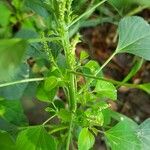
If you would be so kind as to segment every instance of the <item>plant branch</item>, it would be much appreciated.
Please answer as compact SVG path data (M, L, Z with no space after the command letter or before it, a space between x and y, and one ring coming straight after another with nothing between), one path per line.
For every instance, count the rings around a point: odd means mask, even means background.
M64 130L68 128L68 126L64 126L62 127L56 128L50 131L49 134L52 134L59 131Z
M43 78L32 78L28 79L25 79L11 82L5 83L0 84L0 88L14 85L19 84L31 82L42 81L45 79Z
M72 71L68 71L71 73L83 76L93 79L107 81L112 83L116 85L122 86L126 86L130 88L140 88L140 84L136 84L124 83L120 81L118 81L111 79L106 78L108 79L104 78L102 78L91 75L85 74L78 72Z
M43 123L42 125L45 125L46 124L52 119L56 116L56 114L54 115L49 118L44 122Z
M112 59L116 54L116 52L114 52L106 61L95 74L96 77L102 70Z
M69 149L71 138L72 131L73 125L73 120L74 114L72 112L71 117L69 129L68 135L67 142L66 150L70 150Z

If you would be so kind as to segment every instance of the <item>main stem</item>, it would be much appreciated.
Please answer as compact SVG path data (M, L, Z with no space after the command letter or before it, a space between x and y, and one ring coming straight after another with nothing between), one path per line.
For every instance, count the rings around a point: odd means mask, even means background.
M69 103L69 107L71 114L71 118L69 128L67 142L66 146L66 150L69 150L70 143L71 141L71 137L73 126L73 122L74 116L76 109L77 106L76 101L76 75L69 72L68 77L69 75L68 79L69 77L69 83L67 89L68 87ZM68 68L72 70L74 70L75 66L75 61L74 63L75 57L75 56L72 51L74 51L71 48L71 44L70 44L68 31L64 31L63 33L64 33L63 35L62 42L66 58Z

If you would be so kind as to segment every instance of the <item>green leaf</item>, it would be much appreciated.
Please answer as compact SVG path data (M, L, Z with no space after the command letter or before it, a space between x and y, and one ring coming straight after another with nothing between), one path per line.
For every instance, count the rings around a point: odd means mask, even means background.
M150 119L148 119L142 123L139 127L137 131L137 135L140 140L141 144L141 150L149 150L150 146Z
M0 21L0 25L3 26L4 26L8 25L10 16L11 15L11 11L8 9L4 3L0 2L0 19L1 17Z
M109 3L120 13L124 12L125 10L126 12L126 8L128 10L130 5L133 3L133 0L132 1L130 0L108 0Z
M95 91L100 98L109 98L113 100L116 100L117 98L117 91L115 87L112 83L105 81L97 81L96 86L94 91Z
M80 54L80 60L83 60L89 57L89 54L85 51L82 50Z
M150 93L150 83L146 83L144 84L140 84L139 87L140 89L148 93L149 95Z
M0 148L3 150L15 150L15 143L12 138L7 132L3 131L0 130Z
M130 150L141 150L140 145L140 141L137 136L136 131L138 127L138 125L134 122L130 120L126 120L126 119L120 122L115 126L113 127L109 130L105 132L105 136L107 137L108 141L110 144L112 150L129 150L130 147Z
M42 126L38 126L36 127L32 127L25 130L19 133L18 138L17 136L16 146L18 150L22 150L20 149L27 150L54 150L58 149L56 147L56 143L53 137L47 133L47 132Z
M59 117L62 121L63 122L70 122L71 118L71 114L68 110L64 109L59 109L61 110L57 113L58 119Z
M21 84L17 84L9 86L3 87L0 88L0 96L5 98L6 99L12 100L16 99L20 99L22 96L24 92L26 87L27 87L28 83L23 83ZM10 79L6 81L9 82L17 81L29 78L29 67L26 63L22 63L16 70L14 70L15 75L14 73L13 77L10 77ZM1 82L4 83L6 82Z
M54 100L57 90L57 88L50 89L52 90L50 91L46 91L44 88L43 84L40 84L37 89L36 94L36 98L37 96L38 100L45 102L50 102Z
M20 63L26 49L27 45L26 41L19 39L7 39L9 40L3 39L5 40L0 40L0 73L1 71L0 76L0 81L5 81L9 79L14 75L14 71Z
M47 10L44 8L44 4L42 0L37 0L39 1L35 0L29 0L31 1L27 0L25 2L25 6L26 6L37 13L38 14L42 16L43 17L48 18L48 14L49 15Z
M88 129L89 128L83 128L80 133L78 139L78 146L79 150L90 150L88 149L92 148L93 144L94 146L95 139L93 135Z
M27 119L25 115L24 114L23 109L19 100L11 100L13 101L7 100L1 100L0 103L0 117L1 117L5 120L15 125L24 126L28 124L27 121Z
M116 51L116 53L130 53L138 56L143 58L147 60L150 60L150 25L143 19L139 17L133 16L135 17L127 17L123 18L119 24L119 42Z
M100 109L88 108L85 112L85 114L87 118L88 124L91 126L102 126L104 122L104 118L101 110Z
M58 82L56 77L55 76L51 76L47 78L46 79L44 83L44 88L46 91L50 91L56 87Z

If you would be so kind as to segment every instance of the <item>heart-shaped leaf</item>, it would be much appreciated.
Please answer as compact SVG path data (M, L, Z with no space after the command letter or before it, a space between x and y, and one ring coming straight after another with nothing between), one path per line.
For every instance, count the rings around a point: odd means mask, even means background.
M18 150L22 150L20 149L27 150L54 150L58 149L56 147L56 143L52 136L48 134L44 128L40 126L36 126L38 127L32 127L25 130L20 133L19 134L17 138L17 140L16 145Z
M0 117L9 122L15 125L21 125L19 126L23 125L24 126L28 124L27 122L27 118L25 116L23 112L23 109L19 100L12 100L14 101L6 100L1 100L0 103Z
M116 51L116 53L130 53L136 55L140 57L142 57L147 60L150 60L150 25L143 19L139 17L133 16L135 17L125 17L124 20L123 18L119 24L119 42Z
M4 81L9 79L14 75L14 71L19 65L26 49L27 45L26 41L25 40L17 39L3 39L5 40L0 40L0 73L1 71L0 76L0 81Z
M80 133L79 135L78 142L78 146L79 150L88 150L94 145L95 139L93 135L88 129L89 128L83 128Z
M112 83L105 81L104 81L100 80L102 81L97 81L95 89L95 91L100 98L109 98L113 100L116 100L117 98L117 91L115 87Z
M110 144L112 150L128 150L130 147L130 150L141 150L140 147L140 142L138 138L136 132L136 128L137 130L138 126L135 122L126 120L119 122L118 124L109 130L105 132L105 136L106 136Z
M130 150L149 150L150 144L150 119L148 119L145 121L140 125L139 126L134 122L128 119L124 119L126 120L120 122L115 126L109 130L105 132L105 134L109 142L112 149L113 150L128 150L130 146Z
M148 119L145 121L140 125L138 130L137 131L137 135L141 142L141 150L149 150L150 148L150 119Z

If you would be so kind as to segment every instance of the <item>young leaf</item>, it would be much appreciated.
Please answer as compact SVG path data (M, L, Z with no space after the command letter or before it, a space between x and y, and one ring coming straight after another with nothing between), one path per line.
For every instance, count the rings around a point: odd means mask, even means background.
M96 87L95 88L95 92L97 92L97 95L101 98L109 98L113 100L116 100L117 98L117 91L115 87L112 83L105 81L97 81Z
M118 123L118 124L109 130L105 132L105 136L107 137L108 141L110 144L112 150L128 150L129 147L132 150L136 149L137 150L141 150L140 147L140 142L136 134L136 129L137 131L138 125L134 122L129 120L125 120Z
M44 88L46 91L50 91L54 88L56 87L58 82L56 77L55 76L51 76L47 78L44 83Z
M38 100L45 102L50 102L54 100L57 90L57 88L50 89L52 90L50 91L46 91L43 86L44 85L40 84L37 89L36 94L36 98L37 96Z
M0 73L1 71L0 76L0 81L4 81L10 79L11 75L12 77L14 73L14 69L18 66L19 66L20 63L26 49L27 44L26 41L19 39L3 39L5 40L0 40Z
M27 121L27 119L23 112L23 109L19 100L11 100L13 101L5 100L1 100L0 103L0 117L1 117L5 120L15 125L17 125L24 126L28 124Z
M41 126L35 126L37 127L32 127L25 130L19 133L18 138L17 136L16 146L18 150L22 150L20 149L27 150L57 150L56 145L56 143L53 137L47 133L47 131Z
M12 138L7 132L3 131L0 130L0 148L3 150L15 150L15 144Z
M88 108L85 112L85 114L87 118L87 120L90 126L102 126L104 122L104 118L101 110L99 109L101 108L97 109L99 108L95 109L94 108L92 109L93 108Z
M119 42L116 51L116 53L130 53L138 56L143 58L147 60L150 60L150 25L143 19L139 17L135 16L133 17L127 17L123 18L119 24Z
M141 150L149 150L150 142L150 119L148 119L145 121L140 125L138 130L137 131L137 135L140 140L141 144Z
M59 109L61 110L57 113L58 119L59 117L62 121L63 122L70 122L71 118L71 113L68 111L64 109Z
M88 129L89 128L83 128L80 133L78 139L78 146L79 150L88 150L94 145L95 139L93 135Z
M83 60L89 57L89 55L86 51L82 50L80 54L80 60Z

